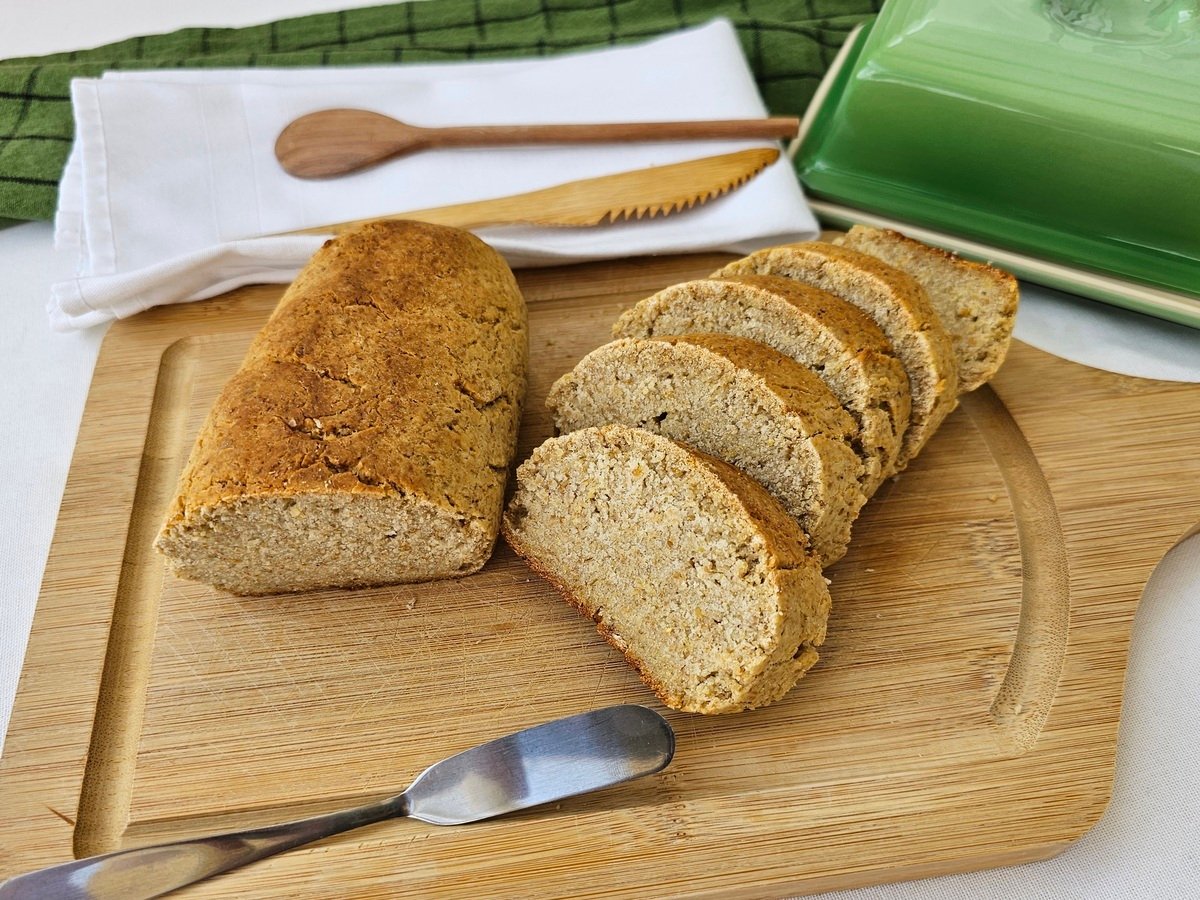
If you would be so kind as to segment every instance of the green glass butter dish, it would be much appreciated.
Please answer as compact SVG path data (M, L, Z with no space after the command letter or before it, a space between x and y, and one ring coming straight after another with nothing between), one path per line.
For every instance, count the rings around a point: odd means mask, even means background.
M817 212L840 224L874 214L877 223L929 230L966 254L1027 263L1013 266L1021 276L1200 328L1200 1L1160 0L889 0L877 18L847 42L810 112L793 161Z

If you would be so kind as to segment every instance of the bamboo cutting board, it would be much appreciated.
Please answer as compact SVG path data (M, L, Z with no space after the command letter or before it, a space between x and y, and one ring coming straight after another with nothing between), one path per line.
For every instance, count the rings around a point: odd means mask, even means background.
M1131 617L1151 570L1196 522L1200 488L1200 386L1137 380L1086 369L1017 343L994 384L967 397L910 469L884 487L863 512L848 556L829 571L835 605L820 663L782 703L752 713L710 718L667 712L679 736L675 762L660 775L503 819L453 829L406 821L383 823L265 861L181 892L190 897L774 897L1029 861L1061 851L1097 822L1109 798ZM273 598L241 599L166 576L150 545L199 422L283 288L246 288L213 301L150 311L111 329L100 355L52 548L0 772L0 876L121 847L273 822L395 793L429 763L474 744L558 716L623 701L658 705L616 654L503 544L483 572L459 581ZM709 273L727 258L702 255L523 272L520 280L530 304L532 374L519 457L551 433L543 401L551 381L600 343L618 312L662 286Z

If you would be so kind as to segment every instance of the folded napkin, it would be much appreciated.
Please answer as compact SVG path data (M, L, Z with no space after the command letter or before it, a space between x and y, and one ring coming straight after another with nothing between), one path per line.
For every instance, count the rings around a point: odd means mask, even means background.
M326 181L305 181L285 174L274 159L274 140L288 121L329 106L369 108L420 125L609 121L759 117L766 113L730 22L720 21L641 45L540 60L331 69L115 73L71 83L77 139L61 185L55 245L78 258L77 277L54 286L48 311L56 328L83 328L157 305L210 297L248 282L289 282L321 242L319 236L264 237L281 231L533 190L564 182L742 149L756 142L713 141L558 147L441 150L418 153L367 171ZM734 252L815 235L818 228L785 159L733 193L695 210L657 220L588 228L492 228L479 233L517 266L636 255L725 249Z

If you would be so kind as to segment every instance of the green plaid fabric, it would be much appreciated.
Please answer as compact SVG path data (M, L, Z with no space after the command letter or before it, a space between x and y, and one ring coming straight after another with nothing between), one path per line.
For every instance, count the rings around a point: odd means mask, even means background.
M634 42L724 16L733 21L768 108L776 114L799 114L806 106L820 78L852 27L877 11L883 0L428 0L306 16L238 29L190 28L163 35L144 36L88 50L0 62L0 218L49 219L55 211L58 182L74 136L68 83L75 77L95 77L108 70L123 69L331 66L545 56L578 49Z

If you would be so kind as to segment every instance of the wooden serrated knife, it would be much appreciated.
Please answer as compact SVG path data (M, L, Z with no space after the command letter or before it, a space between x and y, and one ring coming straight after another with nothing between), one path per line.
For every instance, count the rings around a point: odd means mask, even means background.
M468 229L499 225L588 226L662 216L703 204L742 185L778 159L781 151L774 148L758 148L571 182L544 189L486 200L419 210L292 231L281 234L337 235L372 221L408 219Z

